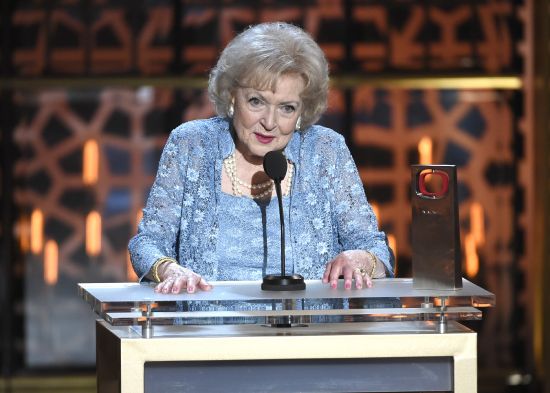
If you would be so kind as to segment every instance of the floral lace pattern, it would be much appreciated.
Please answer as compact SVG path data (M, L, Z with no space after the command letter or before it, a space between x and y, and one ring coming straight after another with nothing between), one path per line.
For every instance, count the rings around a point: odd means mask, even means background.
M250 198L233 196L222 192L219 209L220 234L217 248L219 280L228 281L238 280L245 276L249 280L260 280L267 274L281 274L281 258L280 223L278 201L275 197L268 201L254 200ZM294 274L291 245L288 231L285 231L285 274ZM288 207L289 197L283 197L283 208L286 224L288 221Z
M221 177L223 160L235 149L229 120L218 117L184 123L171 132L162 154L156 178L150 192L137 235L130 240L129 249L133 266L141 280L159 257L171 257L211 281L219 280L224 276L220 269L218 243L220 227ZM295 133L283 153L296 167L287 204L288 218L285 222L289 240L287 248L292 253L290 257L294 264L294 271L309 279L321 279L327 262L344 250L361 249L370 251L385 264L389 276L393 276L392 262L384 233L378 230L377 220L367 200L354 162L342 136L330 129L315 125L306 130ZM234 276L242 280L253 279L245 272L238 272L239 266L234 266ZM236 255L233 260L250 258L248 248L243 248L244 255ZM263 242L262 237L253 239L247 237L246 241ZM278 221L270 221L270 225L278 226ZM263 256L251 256L261 260Z

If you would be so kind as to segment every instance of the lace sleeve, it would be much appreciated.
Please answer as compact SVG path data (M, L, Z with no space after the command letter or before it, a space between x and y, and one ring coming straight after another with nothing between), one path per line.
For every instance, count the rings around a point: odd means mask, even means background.
M143 210L143 217L138 227L137 235L132 238L129 243L129 250L133 267L140 280L147 274L156 260L162 257L169 257L176 258L176 246L181 214L183 190L183 176L187 162L187 140L182 137L181 128L177 128L170 135L162 153L156 177L149 194L146 206Z
M334 185L332 194L335 214L334 220L338 229L338 240L344 250L361 249L371 252L385 265L389 276L394 276L390 252L386 240L385 233L379 230L377 219L366 197L363 185L359 176L357 168L343 138L339 137L334 147L334 156L335 163L332 171L328 171Z

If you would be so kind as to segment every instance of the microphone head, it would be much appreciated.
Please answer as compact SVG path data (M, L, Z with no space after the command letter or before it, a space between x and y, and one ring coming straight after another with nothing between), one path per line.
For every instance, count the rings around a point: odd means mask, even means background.
M274 181L279 182L283 180L286 174L287 170L287 161L285 157L282 152L278 151L270 151L264 156L263 163L263 167L266 174Z

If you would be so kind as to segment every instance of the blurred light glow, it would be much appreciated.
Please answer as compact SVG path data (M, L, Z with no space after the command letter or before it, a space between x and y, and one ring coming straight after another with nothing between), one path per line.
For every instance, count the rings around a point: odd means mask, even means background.
M533 377L529 374L523 374L516 372L512 373L507 376L507 384L510 386L529 385L532 381Z
M148 104L152 103L155 96L155 91L154 87L150 86L143 86L139 88L138 88L136 92L136 100L141 104Z
M44 217L43 212L39 209L35 209L31 215L31 233L30 246L32 254L40 254L42 251L44 239L43 240L44 221Z
M19 241L20 248L23 253L27 253L30 249L30 228L29 221L27 216L21 216L18 223L17 230Z
M86 219L86 251L89 256L96 256L100 254L101 250L101 215L96 211L91 211L88 215Z
M398 269L397 260L397 243L396 236L392 234L387 234L388 242L389 247L390 247L394 254L395 259L394 274L397 275L397 267Z
M473 202L470 207L470 229L473 236L477 245L483 245L485 241L484 213L482 205L478 202Z
M476 241L474 236L471 232L465 235L465 241L464 248L465 246L466 266L466 275L471 278L476 276L479 271L479 260L476 248Z
M49 240L45 243L44 252L44 282L48 285L52 286L56 284L58 280L58 272L59 254L58 247L57 243L53 240Z
M99 150L97 141L93 140L89 140L85 142L83 150L83 169L82 178L85 185L91 185L96 184L98 179L99 165Z
M372 210L376 217L378 222L380 222L380 210L379 206L375 203L370 203Z
M427 165L432 164L433 159L432 156L433 144L431 138L424 136L426 137L422 137L418 144L419 160L419 164L423 165Z

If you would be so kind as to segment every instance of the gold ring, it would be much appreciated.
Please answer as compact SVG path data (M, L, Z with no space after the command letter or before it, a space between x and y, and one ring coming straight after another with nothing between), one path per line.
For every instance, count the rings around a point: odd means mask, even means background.
M360 274L363 278L367 273L367 271L365 269L361 268L357 268L356 267L355 272Z

